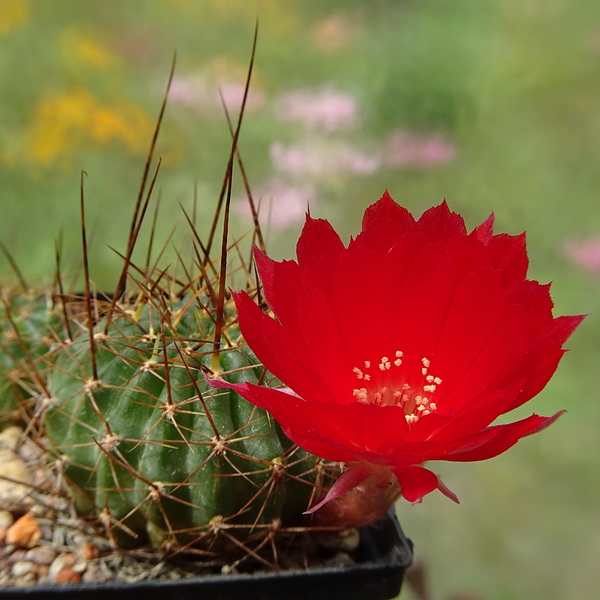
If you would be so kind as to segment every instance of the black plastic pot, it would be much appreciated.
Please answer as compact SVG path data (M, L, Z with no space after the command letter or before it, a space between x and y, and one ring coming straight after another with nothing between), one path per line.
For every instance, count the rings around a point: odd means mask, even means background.
M129 584L76 584L0 589L0 600L29 598L33 600L52 598L71 600L79 599L92 600L246 600L272 600L276 599L291 600L387 600L395 597L399 594L405 570L412 562L412 543L404 535L394 514L390 512L374 525L362 528L356 564L333 567L315 567L304 570L290 570L249 574L215 575L171 581L152 580Z

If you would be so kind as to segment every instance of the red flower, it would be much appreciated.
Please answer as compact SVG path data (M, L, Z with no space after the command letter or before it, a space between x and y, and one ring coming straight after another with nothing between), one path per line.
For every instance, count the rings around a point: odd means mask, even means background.
M297 246L297 261L275 262L256 249L256 259L266 298L276 318L266 315L245 292L235 295L241 329L247 342L267 368L287 386L289 390L214 381L212 385L234 387L244 398L270 412L292 440L312 454L351 465L324 501L338 497L374 473L394 473L406 500L417 502L436 488L456 500L435 474L420 465L430 460L475 461L491 458L512 447L520 438L544 429L561 414L545 417L534 415L510 424L490 425L498 417L522 405L542 390L555 370L564 351L562 345L584 317L578 316L553 317L549 286L525 279L528 263L524 236L492 235L493 215L468 235L462 218L444 203L425 212L417 221L386 194L365 212L362 231L346 248L328 221L308 217Z

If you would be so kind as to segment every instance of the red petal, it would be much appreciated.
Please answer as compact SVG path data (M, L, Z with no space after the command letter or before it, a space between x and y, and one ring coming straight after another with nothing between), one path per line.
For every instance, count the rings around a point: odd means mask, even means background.
M474 232L478 240L486 245L489 242L493 235L493 229L495 217L493 212L485 221L475 228Z
M368 460L368 458L364 458L360 455L345 448L328 439L321 439L313 432L300 431L298 425L292 429L281 426L287 437L307 452L333 462L347 463L358 460Z
M234 294L241 330L246 340L263 364L268 364L270 372L283 381L299 395L307 399L318 398L325 400L332 400L328 391L328 386L321 378L320 374L308 364L301 362L301 357L305 357L308 353L302 345L302 338L293 336L290 331L262 312L258 306L244 293Z
M364 214L362 224L362 232L356 237L356 242L364 247L385 252L395 244L399 237L403 236L414 227L415 221L410 212L393 201L386 190L381 199L367 209Z
M587 315L578 315L574 316L562 316L555 318L552 329L549 335L555 338L559 343L564 344L566 341Z
M564 316L554 319L547 331L546 336L524 357L519 366L512 374L512 378L526 377L526 383L511 403L507 406L505 413L522 405L541 391L554 373L565 351L562 346L566 340L583 320L586 315L579 316Z
M508 449L518 442L521 438L538 432L546 428L566 411L562 411L550 417L543 417L535 415L514 423L490 427L482 432L464 440L463 448L445 456L443 460L467 462L484 460L495 457ZM476 440L484 434L489 438L482 443Z
M410 467L401 467L392 469L398 479L402 491L402 495L405 499L414 504L421 502L423 497L436 489L440 489L446 496L458 503L458 499L439 479L436 475L427 469L417 466Z
M279 390L247 383L239 384L232 384L219 379L207 379L208 384L216 388L230 387L251 403L271 413L289 438L308 451L319 455L329 460L346 462L353 459L353 450L363 450L362 440L363 436L363 423L356 418L352 408L321 402L308 402L297 396ZM314 451L318 448L319 452Z
M486 260L489 261L490 265L502 272L504 279L507 284L511 282L525 279L528 267L528 259L526 249L526 239L525 234L515 236L511 236L507 234L497 234L492 237L486 245Z
M438 425L437 419L425 419L414 427L407 438L412 439L413 435L427 436L426 439L434 439L438 440L446 452L457 447L455 443L488 427L504 410L520 387L517 381L512 388L505 390L492 390L472 399L471 403L464 405L462 409L447 415L445 420L440 420ZM439 410L433 416L440 417ZM428 460L433 459L429 455Z
M466 236L466 229L463 218L456 213L450 211L445 200L438 206L433 207L425 211L417 223L417 231L423 232L433 242L438 243L455 236Z
M386 223L393 223L396 228L413 224L416 222L408 210L402 207L394 201L386 190L379 201L367 208L364 214L362 222L362 230L364 231L373 228L379 228ZM397 229L396 234L399 234Z
M459 500L456 494L449 489L438 477L438 489L447 497L453 501L458 504L460 504Z
M317 219L307 216L306 222L304 226L296 248L299 265L320 261L325 257L336 257L344 250L344 246L339 236L335 231L329 222L323 219Z
M338 498L357 486L373 473L373 468L363 462L359 462L351 465L332 486L323 500L303 514L312 514L324 505Z
M431 307L431 319L437 328L437 344L426 354L432 361L431 372L440 377L443 382L439 392L444 395L440 405L451 404L456 411L484 391L502 367L506 358L525 354L527 347L523 334L526 324L520 309L506 303L498 273L487 270L466 275L459 281L452 297L443 299L445 306ZM434 322L436 315L442 315L443 321Z
M296 248L298 262L304 275L303 286L310 291L306 284L312 283L322 289L330 289L330 274L334 267L337 259L345 248L339 236L328 221L321 219L312 219L308 215Z
M257 267L263 287L265 297L270 307L284 326L292 329L292 335L297 334L296 299L302 294L302 276L301 271L297 263L293 261L287 261L277 262L272 260L255 247L254 254Z

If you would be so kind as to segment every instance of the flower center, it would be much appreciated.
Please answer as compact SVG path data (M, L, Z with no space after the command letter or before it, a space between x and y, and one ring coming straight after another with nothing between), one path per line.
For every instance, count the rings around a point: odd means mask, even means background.
M407 423L411 427L421 418L438 409L433 399L437 388L442 382L440 378L429 374L430 360L426 358L421 359L421 368L422 380L416 385L410 385L406 380L403 365L404 352L396 351L393 358L384 357L377 363L368 360L364 362L364 368L353 367L353 372L357 379L365 386L352 390L355 401L366 404L374 404L378 406L397 406L403 409Z

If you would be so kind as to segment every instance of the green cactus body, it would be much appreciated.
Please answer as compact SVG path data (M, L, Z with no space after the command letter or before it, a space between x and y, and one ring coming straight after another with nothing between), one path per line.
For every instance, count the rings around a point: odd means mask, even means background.
M55 340L55 331L60 325L60 318L52 307L50 298L44 293L31 294L19 292L12 288L5 288L0 291L2 295L2 303L0 307L0 418L12 418L18 408L23 408L22 404L32 396L32 391L39 389L39 378L36 382L36 375L43 370L48 351Z
M249 535L258 524L289 523L298 518L309 502L314 489L315 458L293 448L267 413L253 406L231 390L212 390L204 380L203 370L211 358L210 331L203 331L208 320L201 309L185 309L182 317L177 310L163 309L161 318L146 305L134 312L122 310L107 328L105 319L95 325L95 357L97 380L93 378L93 363L88 330L82 327L78 336L57 352L48 386L53 401L44 418L51 451L59 458L65 475L74 488L79 513L102 514L110 519L113 531L127 532L159 544L168 539L180 543L208 536L220 522L235 530L237 538ZM248 351L234 343L219 354L219 368L230 381L257 383L262 371ZM161 332L154 336L152 322Z

